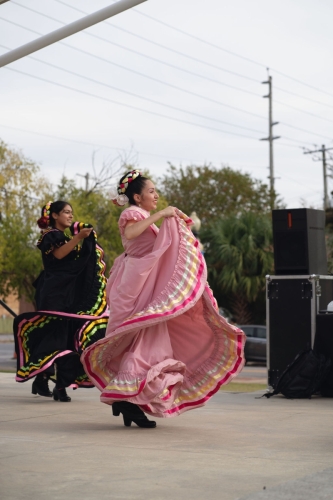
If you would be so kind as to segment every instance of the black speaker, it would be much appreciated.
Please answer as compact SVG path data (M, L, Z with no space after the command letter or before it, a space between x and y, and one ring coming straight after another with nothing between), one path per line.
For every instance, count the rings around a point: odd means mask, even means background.
M321 329L325 336L328 332L330 344L332 348L332 362L333 360L333 315L317 315L318 310L325 310L329 302L333 301L333 276L308 275L300 276L266 276L267 345L268 363L268 375L269 385L275 388L278 380L282 373L300 351L311 348L315 342L320 353L328 351L328 346L319 340L322 338ZM317 332L316 329L316 318L317 320Z
M323 382L321 386L320 391L323 396L333 397L333 313L327 314L318 314L316 317L316 330L314 346L314 351L319 354L323 354L326 358L331 360L332 363L331 368L326 378Z
M319 274L323 275L327 274L327 261L325 239L325 211L303 208L301 209L293 209L273 210L272 214L273 218L273 232L275 275L304 275Z

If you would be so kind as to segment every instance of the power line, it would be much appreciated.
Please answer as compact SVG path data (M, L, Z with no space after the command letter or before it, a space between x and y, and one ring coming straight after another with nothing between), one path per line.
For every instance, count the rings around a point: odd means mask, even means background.
M315 133L311 131L298 127L280 121L279 123L282 125L286 126L293 129L301 131L306 133L327 139L332 140L332 137L325 136L317 133Z
M2 128L30 134L68 142L88 146L109 149L114 150L118 152L121 151L125 153L130 153L133 151L131 150L119 147L113 147L105 144L95 143L89 142L85 140L83 141L75 139L70 139L65 137L53 135L22 128L14 127L0 123L0 128ZM134 153L140 154L145 156L149 156L166 159L172 159L180 161L187 161L185 162L200 164L207 163L207 160L196 160L187 158L183 158L167 155L162 155L138 150L134 150ZM267 167L255 165L242 165L233 163L233 166L237 168L257 168L266 169ZM209 161L209 163L216 163L220 162L220 160L217 162L213 162ZM225 162L225 164L229 165L229 162Z
M256 140L255 137L248 136L234 132L227 131L204 125L198 124L181 119L173 117L152 111L141 108L104 97L79 89L74 88L64 84L59 83L21 71L13 68L5 67L4 69L28 76L32 78L40 80L53 85L57 86L92 97L105 101L118 105L150 114L156 116L169 119L170 120L195 126L204 129L216 131L220 133L224 133L249 139Z
M299 181L299 179L295 179L291 177L281 173L280 171L275 172L282 177L287 179L297 184L305 187L309 187L309 185L307 184L305 184Z
M309 197L316 197L320 196L321 191L312 191L314 190L307 192L302 195L298 196L295 196L289 199L289 201L291 201L297 199L304 199L304 197L308 200Z
M275 100L275 102L282 105L290 108L303 113L320 119L328 122L333 123L333 120L328 119L320 116L316 114L306 111L303 110L294 106L284 103L280 101Z
M215 80L193 72L180 67L146 55L141 52L134 50L95 34L87 32L84 32L84 34L123 49L137 54L165 65L170 66L178 70L183 71L218 84L224 86L252 95L259 97L259 94ZM258 83L258 80L226 69L216 65L208 63L198 58L193 58L193 57L159 43L153 41L139 35L137 35L128 30L126 30L106 21L105 24L129 34L137 37L155 45L195 61L229 73L236 76ZM333 106L321 102L307 97L305 97L280 87L274 87L277 89L288 94L297 96L308 101L328 107L333 109ZM58 23L67 24L62 21L53 17L21 4L17 3L12 0L14 4L24 8ZM61 0L53 0L82 14L89 14L85 11L72 6Z
M302 141L295 139L284 136L281 136L282 139L286 140L300 144L308 144L309 142Z
M278 147L281 146L291 148L302 149L302 147L301 146L297 146L289 144L286 144L279 142L276 144Z
M110 85L80 74L45 61L39 59L33 56L28 56L32 59L36 61L54 68L84 79L98 84L112 89L120 92L128 94L158 105L195 116L213 121L214 121L238 128L261 133L261 131L245 127L220 120L212 118L192 112L154 100L139 95ZM298 140L290 138L284 136L284 139L301 144L308 144L308 142ZM10 50L10 48L1 44L0 46ZM33 77L38 78L37 75ZM70 89L75 90L74 87ZM5 69L11 69L10 67ZM33 76L28 74L27 74L29 76Z
M63 45L71 49L107 63L121 68L133 73L138 74L148 79L157 81L161 84L175 89L204 99L227 108L235 110L261 119L265 119L264 117L255 113L247 111L241 108L224 103L193 92L157 79L149 76L137 71L113 62L100 56L96 55L74 46L68 44L64 42L59 42L59 44ZM41 33L26 27L15 22L10 20L5 19L0 16L0 19L31 32L35 34L41 35Z
M132 10L138 14L150 19L173 30L183 34L195 40L210 46L241 59L252 63L258 66L266 68L267 66L263 64L229 50L222 47L213 43L203 39L197 36L175 27L167 23L145 13L141 12L134 8Z
M167 23L147 14L140 11L134 8L133 11L140 15L148 18L154 21L167 27L183 34L200 42L215 48L236 57L261 67L267 68L269 66L258 62L252 59L234 52L208 41L196 36L181 29L175 27ZM312 89L327 95L333 98L333 94L327 92L323 90L299 80L273 68L269 68L273 71L278 74L305 86Z
M115 29L119 30L159 47L191 59L193 60L193 56L190 56L182 52L178 51L159 43L120 27L105 20L105 24L107 24ZM182 71L188 71L155 58L146 55L134 50L101 37L98 37L102 40L132 52L139 54L144 57L157 61L163 64L168 65ZM298 94L282 88L275 86L275 89L279 90L288 94L293 95L308 101L328 107L333 108L333 106ZM214 65L214 67L238 77L243 78L258 83L258 80L239 73L234 72L221 67ZM61 0L53 0L76 11L84 14L88 14L88 12L68 4ZM223 83L196 73L191 72L189 73L223 85ZM197 58L194 58L195 62L200 62L207 65L207 62ZM54 20L54 18L47 16ZM17 5L21 5L14 2Z
M39 59L33 56L27 56L38 62L81 78L86 80L103 86L144 100L161 106L187 114L208 120L246 130L261 133L261 131L238 125L233 124L225 121L213 118L183 109L178 107L163 103L159 101L143 96L137 94L99 81L94 79L66 69L56 65ZM9 48L1 44L0 45L2 47Z
M266 119L259 115L242 110L240 108L232 107L221 102L208 98L207 97L181 88L142 73L128 68L95 55L81 49L79 49L63 42L63 45L91 56L113 65L117 66L128 71L130 71L149 79L154 80L162 84L190 94L200 98L205 99L219 105L230 107L246 113L251 114L262 119ZM326 121L333 122L333 121L320 116L289 105L280 101L274 101L278 103L296 110L303 113L319 118ZM14 4L27 9L33 12L62 24L66 24L55 18L39 12L23 5L13 2ZM222 85L257 96L258 94L226 84L220 82ZM24 29L26 29L40 35L43 35L36 31L14 22L2 18L1 19L12 23ZM104 38L90 33L84 32L85 34L112 44L114 43ZM67 6L73 8L64 2L58 0L54 0ZM75 8L74 9L86 14L86 12ZM159 62L164 63L158 59ZM113 26L111 23L106 23L109 24ZM113 44L116 45L120 44Z
M136 97L153 102L155 104L161 105L169 108L206 119L226 124L234 127L252 131L255 132L260 132L250 128L237 125L227 122L184 110L152 100L134 93L128 92L118 88L90 78L68 70L64 68L46 62L36 58L32 57L32 58L39 62L43 63L61 70L72 74L81 78L89 80L101 85L106 86L118 91L128 93ZM239 108L234 107L218 101L208 98L204 96L181 88L167 83L141 73L135 72L142 76L154 80L183 92L193 95L200 98L208 100L217 104L241 111L255 116L264 119L263 117L254 113L248 112ZM119 66L124 69L129 71L133 71L123 66L119 65L100 57L83 50L72 46L65 43L62 44L72 49L77 50L95 58L100 59L105 62ZM9 22L22 28L37 34L41 35L41 33L26 27L14 22L3 19L5 21ZM285 124L285 125L290 127L296 129L322 137L324 136L299 128L295 127L291 125ZM285 139L302 144L308 144L304 141L299 141L286 137ZM63 24L62 22L52 17L51 19ZM28 10L32 10L37 13L39 13L32 9L28 8ZM65 5L68 5L63 2L59 2ZM228 132L224 131L224 132L233 134L232 132ZM103 39L107 42L109 40ZM172 119L171 116L167 118ZM20 4L15 4L20 6ZM27 74L29 76L33 76L28 74ZM199 124L194 124L197 126Z
M64 45L72 49L83 53L92 57L134 73L151 80L156 81L161 84L203 99L218 105L239 111L262 119L266 119L262 116L242 109L237 107L226 104L220 101L215 100L202 95L182 88L142 73L128 68L91 53L68 44L64 42L60 42ZM313 114L281 102L279 101L274 101L296 110L322 119L328 121L332 121ZM3 20L39 35L43 35L41 33L9 20L4 19L0 17ZM327 139L327 137L316 133L292 126L284 123L285 126L309 133ZM221 122L237 128L243 128L246 130L257 131L246 127L239 126L226 122ZM89 34L94 37L101 39L104 41L109 42L107 39ZM60 21L52 17L51 19L63 24L65 24ZM24 6L22 6L37 13L37 11ZM237 90L241 90L236 87L228 86ZM68 5L59 0L55 0L66 5ZM76 74L82 78L86 78L82 75ZM46 62L36 59L38 61L47 64ZM117 90L121 91L123 90L112 87ZM45 17L51 17L43 14L42 14ZM21 6L21 5L14 2L17 5ZM63 68L58 68L65 71Z
M154 45L184 57L193 60L191 61L199 62L203 64L233 75L242 78L246 79L253 82L258 83L258 80L245 75L227 69L220 66L209 63L206 61L189 55L177 50L171 48L165 45L147 38L115 25L109 22L104 23L118 30L122 31L135 37L143 40ZM87 12L72 6L60 0L53 0L83 14L87 14ZM132 49L129 49L121 45L122 48L132 51ZM105 39L103 40L113 43ZM15 4L22 6L21 4ZM50 19L57 20L52 18ZM161 62L160 60L157 61Z
M57 140L61 140L78 144L89 146L109 149L118 151L122 151L126 153L130 153L130 150L123 148L117 147L113 147L108 145L96 143L87 142L86 140L82 141L74 139L70 139L65 137L52 135L25 129L10 126L6 125L0 123L0 127L21 132L28 133ZM139 151L136 152L139 154L167 159L171 157L170 156L154 154L155 153L150 153ZM175 157L172 158L182 161L185 160L190 162L194 160L190 159Z
M96 143L92 143L85 140L81 141L76 139L70 139L65 137L48 134L31 130L14 127L6 125L0 123L0 127L7 129L44 137L51 138L51 139L60 140L77 144L114 150L117 151L122 151L126 153L132 152L130 150L123 148L117 147L113 147L108 145ZM161 155L153 153L150 153L138 150L137 153L147 156L157 157L165 159L175 158L179 161L185 161L198 164L207 162L205 160L199 160L201 161L185 158L173 157L169 155ZM252 165L236 164L232 163L233 167L240 168L254 169L258 168L267 170L267 166ZM307 187L304 183L285 175L278 171L277 174L290 180L300 185ZM284 144L279 143L280 146ZM227 161L226 164L230 164Z
M129 68L96 55L62 42L63 45L91 56L103 61L139 75L143 77L157 82L163 85L168 86L214 103L226 107L240 111L244 113L252 115L262 119L266 119L263 116L243 110L241 109L207 97L174 85ZM160 60L143 54L137 51L133 51L121 45L111 41L105 38L85 31L84 34L111 44L138 54L142 56L181 70L184 71L183 69ZM291 108L297 111L316 117L325 121L333 122L333 121L316 114L308 112L280 101L274 101L278 103ZM29 7L20 4L16 2L11 2L16 5L26 9L64 25L65 23L53 17L37 11ZM220 85L258 97L258 94L251 91L213 80L215 83L219 83ZM41 33L14 22L4 19L0 17L0 19L4 20L36 34L42 35ZM86 12L71 6L60 0L53 0L55 1L80 12L86 14ZM317 101L304 97L304 99L322 104ZM278 89L291 94L298 95L280 88ZM195 58L195 60L206 64L206 62ZM108 22L107 24L114 27L115 26ZM201 75L194 73L197 76L201 77ZM326 105L329 107L333 107L333 106ZM186 70L186 72L193 73ZM132 34L129 30L128 33ZM253 81L258 81L253 79Z
M274 88L277 90L281 91L290 95L292 95L305 100L333 109L333 105L330 105L314 99L303 96L295 92L290 91L282 88L280 87L275 86Z

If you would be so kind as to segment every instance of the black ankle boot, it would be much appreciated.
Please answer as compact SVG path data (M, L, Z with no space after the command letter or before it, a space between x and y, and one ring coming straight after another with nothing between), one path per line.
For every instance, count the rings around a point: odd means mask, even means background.
M128 427L132 425L130 424L133 422L138 426L142 428L156 428L156 421L149 421L147 417L141 409L136 405L132 403L126 402L114 402L112 406L113 415L118 417L121 412L123 416L124 425Z
M53 391L53 398L55 401L66 402L70 402L71 400L72 399L68 396L65 388L57 388L55 387Z
M45 397L52 397L52 394L48 386L48 379L46 375L42 373L39 373L35 378L32 385L32 394L38 394Z

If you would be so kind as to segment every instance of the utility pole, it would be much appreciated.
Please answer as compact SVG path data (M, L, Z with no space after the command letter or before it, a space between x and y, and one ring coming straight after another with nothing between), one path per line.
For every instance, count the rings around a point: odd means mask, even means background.
M272 78L273 77L269 76L267 81L262 82L262 84L268 84L269 88L268 94L262 97L269 99L269 133L267 138L259 139L262 141L269 141L269 168L270 190L270 198L271 208L273 211L275 204L275 198L274 179L275 181L274 172L274 168L273 145L273 141L281 137L279 136L273 136L273 126L278 124L280 122L273 122L272 103Z
M75 174L84 178L86 182L85 183L85 191L88 192L89 188L89 177L90 177L89 173L84 174L86 175L80 174Z
M328 191L327 184L327 180L328 176L327 173L326 152L332 150L333 150L333 148L326 148L325 145L322 145L321 149L304 151L303 154L312 154L321 153L322 157L321 158L315 157L314 156L313 161L322 161L323 169L323 175L324 193L323 206L325 212L329 207Z

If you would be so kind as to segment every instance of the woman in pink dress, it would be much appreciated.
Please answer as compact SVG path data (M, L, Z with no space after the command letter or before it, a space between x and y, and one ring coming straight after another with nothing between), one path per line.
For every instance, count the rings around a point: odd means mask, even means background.
M105 337L84 351L81 360L90 379L101 392L101 401L112 406L114 416L122 413L125 425L130 426L132 421L141 427L156 427L156 422L148 420L145 413L157 417L172 417L204 405L220 388L238 374L243 367L245 335L241 330L231 325L219 315L216 302L208 285L205 261L198 247L198 243L189 227L193 222L179 210L170 206L150 216L150 212L156 209L158 195L152 182L141 175L138 170L132 170L121 179L114 197L118 205L131 204L122 213L118 223L125 252L114 261L107 285L107 298L110 311L110 316ZM159 230L155 224L160 218L164 220Z

